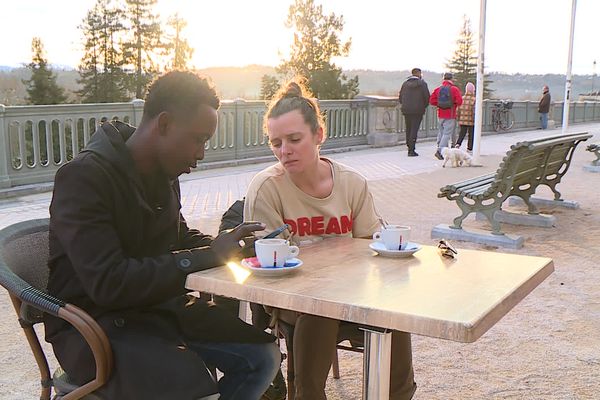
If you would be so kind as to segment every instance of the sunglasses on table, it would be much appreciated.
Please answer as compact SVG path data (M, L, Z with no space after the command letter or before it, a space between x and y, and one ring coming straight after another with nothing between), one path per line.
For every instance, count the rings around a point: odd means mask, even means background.
M442 256L446 258L450 258L453 259L458 253L456 249L447 241L447 240L444 239L440 240L437 246L440 251Z

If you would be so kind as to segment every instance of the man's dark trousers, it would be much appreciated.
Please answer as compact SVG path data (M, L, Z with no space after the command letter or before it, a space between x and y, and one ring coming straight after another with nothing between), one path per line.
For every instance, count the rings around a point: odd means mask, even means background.
M406 143L409 152L414 152L418 133L423 116L423 114L404 114L405 123L406 129Z

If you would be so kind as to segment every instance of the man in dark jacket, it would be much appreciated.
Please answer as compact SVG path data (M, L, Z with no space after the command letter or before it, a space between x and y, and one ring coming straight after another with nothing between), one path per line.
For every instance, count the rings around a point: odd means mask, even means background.
M243 238L265 227L257 223L245 223L214 238L189 228L182 216L178 175L189 172L204 155L204 146L216 130L219 99L207 81L192 73L176 71L162 76L151 85L146 101L142 120L137 129L123 123L105 123L94 133L85 149L57 172L50 210L50 274L48 286L49 293L82 308L98 321L108 336L114 353L114 368L110 381L96 392L108 399L199 399L208 398L258 400L269 385L279 368L280 354L272 336L249 325L220 309L186 294L184 284L188 273L221 265L228 260L239 257L244 243ZM55 354L72 381L81 384L93 379L95 366L91 351L78 333L61 319L46 316L46 340L52 343ZM225 374L217 384L206 365L217 368Z
M408 157L418 156L415 150L417 136L422 119L428 105L430 95L427 84L422 78L422 73L420 68L413 68L411 72L412 74L403 84L399 93L399 101L401 105L401 110L404 116L406 133L406 142L408 149Z
M547 129L548 123L548 116L550 109L551 100L551 96L549 92L549 88L546 84L543 88L543 93L538 105L538 111L540 115L541 127L543 130Z

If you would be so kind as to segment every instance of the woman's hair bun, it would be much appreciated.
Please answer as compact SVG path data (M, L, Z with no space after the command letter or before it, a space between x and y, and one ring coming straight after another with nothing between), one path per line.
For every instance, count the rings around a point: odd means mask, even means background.
M303 92L302 87L296 82L292 81L287 84L287 85L281 97L284 98L290 98L301 97L303 96Z

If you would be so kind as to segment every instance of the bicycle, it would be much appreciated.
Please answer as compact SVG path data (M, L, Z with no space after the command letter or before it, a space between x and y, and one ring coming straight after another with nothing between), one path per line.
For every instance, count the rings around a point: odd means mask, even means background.
M491 120L492 126L496 132L503 131L508 131L513 127L514 123L514 115L511 110L513 105L513 101L503 100L499 101L501 102L496 102L492 108Z

